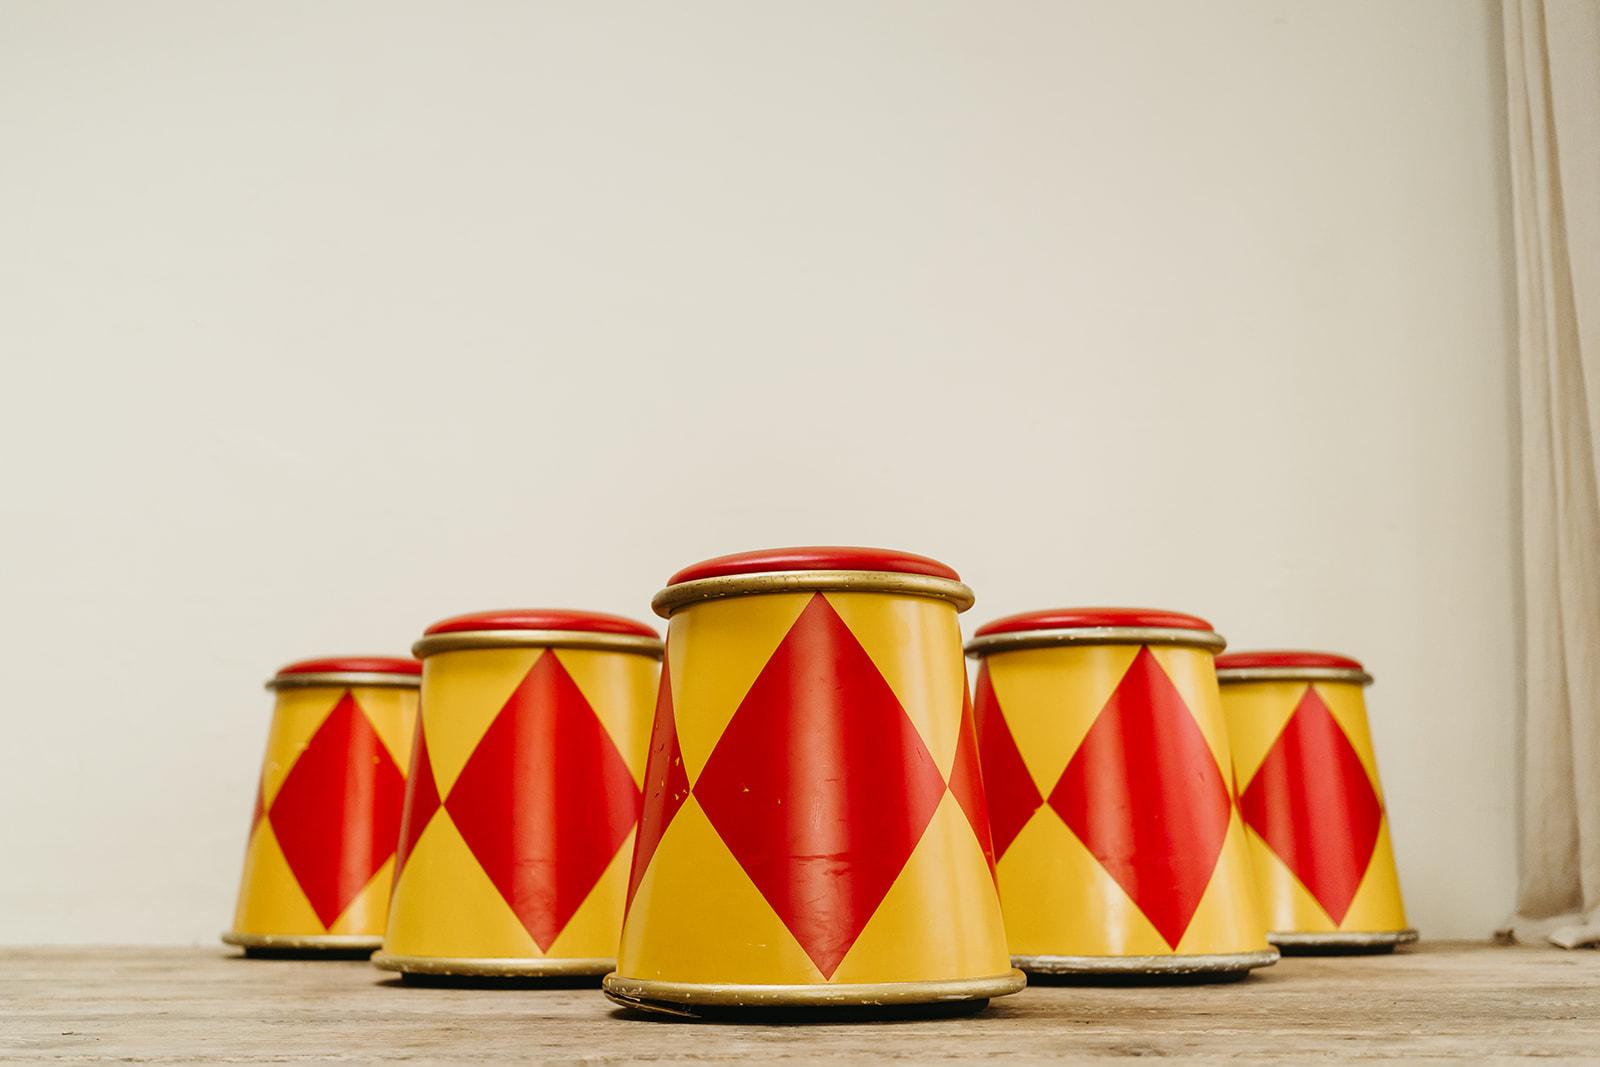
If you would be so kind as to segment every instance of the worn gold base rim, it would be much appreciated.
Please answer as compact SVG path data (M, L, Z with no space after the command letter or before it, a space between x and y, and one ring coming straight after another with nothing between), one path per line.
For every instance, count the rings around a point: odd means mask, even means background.
M1216 652L1226 647L1225 639L1214 631L1158 627L1113 627L1107 626L1025 631L990 634L974 638L965 645L965 655L976 658L992 653L1068 645L1165 645L1195 647Z
M875 592L925 597L949 602L961 613L974 604L974 596L970 588L961 582L929 575L865 571L817 570L813 571L769 572L714 577L684 582L669 586L656 594L650 603L656 614L668 619L677 610L700 601L748 595L806 592Z
M1268 934L1268 941L1288 952L1298 948L1381 948L1416 942L1419 937L1417 930L1410 928L1396 931L1347 931L1308 933L1296 932L1274 932Z
M506 648L536 648L543 647L625 652L646 655L658 659L663 655L663 642L658 638L641 635L569 630L486 630L442 633L425 636L412 645L412 655L420 659L442 652Z
M1364 686L1372 683L1373 679L1371 675L1361 670L1342 668L1303 668L1269 667L1251 668L1240 667L1220 669L1216 672L1219 684L1240 684L1256 682L1290 681L1347 683Z
M408 956L380 952L372 957L372 963L380 969L407 974L438 976L524 978L605 975L615 967L615 960L607 958L467 958Z
M415 689L420 687L421 679L418 674L363 672L318 672L275 676L264 683L267 690L277 690L297 688L404 688Z
M1013 965L1030 974L1051 975L1167 975L1236 973L1274 964L1281 956L1276 948L1253 952L1225 954L1146 956L1012 956Z
M638 1009L676 1015L692 1015L700 1008L738 1008L754 1010L790 1008L883 1007L977 1002L1017 993L1026 986L1026 976L1015 968L1006 974L973 979L862 984L717 984L662 982L623 978L612 972L601 982L604 993L616 1003Z
M381 947L382 937L368 935L298 935L258 934L231 931L221 934L221 940L226 944L243 948L306 951L322 950L344 952L367 950L374 951Z

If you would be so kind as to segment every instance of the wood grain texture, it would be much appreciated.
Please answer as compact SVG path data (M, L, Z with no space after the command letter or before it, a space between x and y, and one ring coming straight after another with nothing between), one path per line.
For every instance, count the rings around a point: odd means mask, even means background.
M154 948L0 949L0 1062L131 1060L285 1062L345 1060L475 1061L489 1059L611 1063L754 1059L791 1062L893 1060L915 1062L1000 1056L1026 1061L1164 1055L1196 1060L1488 1060L1530 1055L1592 1061L1600 1055L1600 953L1525 947L1427 943L1394 956L1289 959L1242 982L1218 985L1150 987L1034 987L967 1018L867 1024L753 1025L665 1023L619 1011L592 989L447 989L404 986L363 962L246 961L223 950Z

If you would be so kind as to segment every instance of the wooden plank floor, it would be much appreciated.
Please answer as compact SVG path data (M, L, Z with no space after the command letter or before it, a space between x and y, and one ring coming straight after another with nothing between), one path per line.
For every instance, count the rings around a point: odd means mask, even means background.
M866 1024L778 1025L691 1024L657 1021L615 1009L593 989L445 989L404 986L361 962L246 961L221 949L0 949L0 1061L163 1060L167 1061L472 1060L503 1058L573 1062L663 1062L695 1059L788 1061L939 1060L996 1056L1028 1060L1164 1055L1200 1060L1382 1059L1483 1061L1521 1056L1600 1060L1600 952L1427 943L1390 957L1288 959L1240 983L1173 987L1034 987L967 1018Z

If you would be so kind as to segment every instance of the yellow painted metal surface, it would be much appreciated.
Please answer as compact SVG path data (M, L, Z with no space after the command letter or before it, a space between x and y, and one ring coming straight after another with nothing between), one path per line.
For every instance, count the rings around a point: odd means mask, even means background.
M565 960L615 959L634 838L631 828L592 881L580 874L574 891L582 898L574 911L550 918L558 883L571 872L556 872L542 882L503 877L498 885L464 833L455 789L500 717L513 713L513 696L533 671L555 668L541 658L550 656L582 696L555 714L577 716L576 729L599 727L625 766L634 805L642 782L659 670L657 658L624 651L530 647L469 649L431 654L424 661L420 728L430 765L413 773L430 773L437 798L424 815L418 811L427 783L415 781L410 818L423 823L395 881L382 955L410 960L526 961L529 974ZM532 707L522 738L496 736L495 742L522 745L505 763L513 780L501 783L505 803L476 838L490 855L509 855L506 865L563 863L560 847L585 831L547 824L581 817L586 779L599 778L596 768L576 763L574 753L552 750L559 738L549 716ZM577 805L548 809L534 779L567 775ZM552 861L548 847L526 844L531 833L558 844ZM535 933L553 933L553 939L541 947ZM597 792L593 803L617 802Z
M1270 951L1255 901L1246 831L1234 806L1227 734L1209 650L1187 647L1092 644L995 651L983 657L978 699L980 723L987 790L997 833L999 883L1010 950L1017 957L1225 956ZM1120 741L1096 742L1096 759L1080 771L1091 801L1088 815L1078 816L1059 790L1092 731L1112 726L1102 719L1132 671L1138 669L1179 700L1166 699L1154 729L1185 734L1189 742L1181 761L1153 769L1148 762L1169 749L1157 744L1149 752L1135 751L1132 730ZM1154 841L1116 825L1166 796L1179 807L1205 801L1213 815L1205 848L1180 835ZM1180 866L1191 887L1181 900L1162 893L1159 853L1183 856ZM1020 763L996 749L1013 744ZM1024 774L1027 782L1000 781L1000 777Z
M385 760L402 778L408 765L418 703L417 690L403 687L329 687L279 689L260 775L258 808L250 831L232 933L247 939L260 937L314 939L331 935L380 939L386 922L393 845L372 847L363 840L373 832L361 819L384 807L381 798L372 804L332 805L320 815L344 826L307 826L303 816L290 826L289 808L278 809L279 792L329 720L348 701L342 714L360 716L352 721L359 732L369 727L382 751L372 758ZM301 866L298 872L287 857L282 836L300 833L308 840L326 840L379 861L374 869L350 866L361 861L300 852ZM308 893L327 883L326 866L355 870L366 877L346 889L319 913ZM346 786L330 780L305 785L317 795L340 796L347 792ZM366 796L370 790L349 786L355 795Z
M1344 866L1355 865L1356 889L1345 905L1343 894L1324 890L1320 901L1315 889L1317 882L1298 858L1293 847L1294 835L1283 834L1276 849L1264 829L1246 826L1264 924L1274 933L1315 934L1400 932L1408 929L1365 705L1363 686L1354 682L1276 680L1272 681L1231 681L1221 687L1240 795L1245 796L1276 746L1280 744L1293 716L1304 706L1309 714L1324 706L1339 730L1332 741L1346 740L1379 808L1375 837L1368 855L1340 856L1331 862ZM1338 763L1332 754L1320 753L1311 768L1290 768L1297 779ZM1299 835L1307 846L1318 840L1336 840L1339 836L1306 826ZM1314 814L1323 819L1338 820L1338 804L1323 803ZM1355 795L1359 781L1354 781L1342 791ZM1273 803L1270 797L1260 801L1264 807Z
M637 886L624 926L616 974L625 980L713 985L842 986L987 978L1011 972L996 889L986 851L987 823L978 831L962 803L974 804L963 767L976 785L976 754L956 612L950 603L925 597L863 592L806 592L742 596L691 604L672 615L646 796L678 773L680 805L653 823L648 806L634 863ZM718 748L734 737L753 747L777 746L784 782L759 777L731 795L707 791L707 781L739 762ZM894 842L853 841L876 816L842 798L857 783L902 772L913 778L920 811L913 818L897 808L914 803L894 791L872 795L871 805L897 809L881 821ZM892 853L898 865L880 893L851 857ZM868 751L851 733L851 716L871 718L875 730L903 740ZM832 916L838 927L861 926L834 940L822 935ZM925 770L915 777L900 768L907 759ZM793 841L823 841L804 855ZM771 825L770 839L749 829Z

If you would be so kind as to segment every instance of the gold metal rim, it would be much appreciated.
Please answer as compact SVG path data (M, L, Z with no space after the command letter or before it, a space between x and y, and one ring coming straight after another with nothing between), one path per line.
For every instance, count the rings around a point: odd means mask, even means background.
M1384 947L1416 942L1419 936L1417 930L1409 928L1396 931L1348 931L1315 933L1275 932L1268 934L1268 940L1275 945L1285 949L1335 947Z
M421 680L419 675L413 674L369 672L318 672L274 676L265 683L265 689L272 690L299 688L419 688Z
M656 594L650 605L657 615L667 619L679 609L701 601L748 595L833 591L890 593L932 598L952 603L959 613L973 606L975 598L970 588L961 582L929 575L868 571L814 570L786 572L767 572L706 578L671 585Z
M380 952L372 957L372 963L380 969L408 974L440 976L521 978L526 977L601 976L614 969L616 960L607 958L465 958L406 956Z
M225 944L246 948L294 950L322 950L339 951L376 950L381 947L382 937L368 935L297 935L255 934L230 931L222 934L221 939Z
M1313 682L1320 681L1346 683L1366 686L1373 682L1372 676L1364 671L1349 668L1315 667L1294 668L1288 667L1221 668L1216 672L1219 684L1237 684L1254 682L1297 681Z
M603 979L602 990L613 1000L628 1007L671 1012L678 1008L715 1007L736 1007L752 1009L797 1007L812 1008L927 1004L985 1000L1017 993L1027 985L1023 972L1014 969L1006 974L974 979L863 984L799 984L791 985L680 983L628 979L611 972Z
M1012 956L1013 965L1030 974L1053 975L1163 975L1236 973L1274 964L1281 958L1278 949L1271 948L1261 951L1227 954L1110 957L1104 956Z
M965 645L966 655L974 658L997 652L1068 645L1166 645L1195 647L1217 652L1226 647L1226 640L1216 632L1178 628L1152 627L1083 627L1079 628L1024 631L983 635L974 638Z
M487 630L443 633L424 636L412 645L412 654L419 659L443 652L487 649L545 647L616 651L647 655L659 660L664 652L661 639L637 634L625 634L569 630Z

